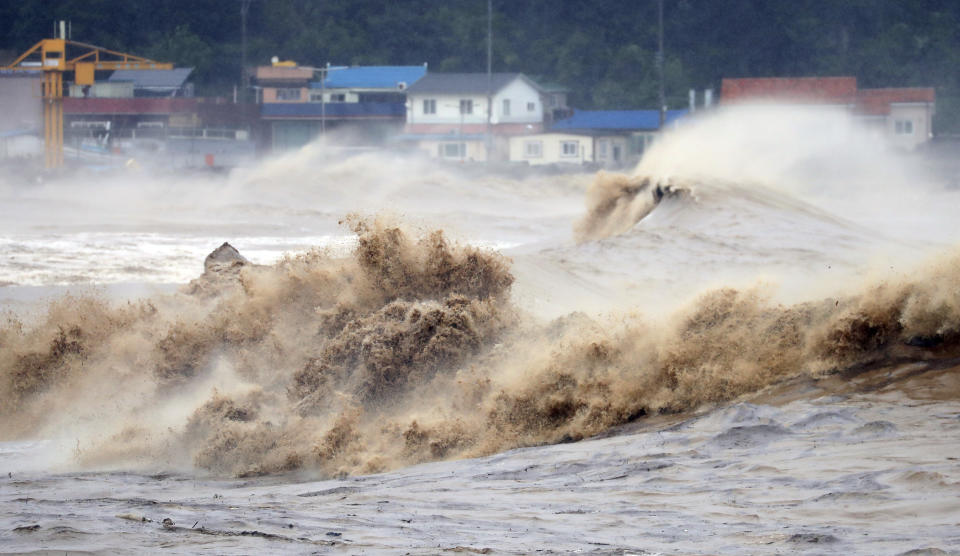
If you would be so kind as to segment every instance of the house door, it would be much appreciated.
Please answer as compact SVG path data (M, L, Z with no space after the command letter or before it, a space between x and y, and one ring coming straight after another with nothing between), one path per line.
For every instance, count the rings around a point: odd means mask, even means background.
M621 154L621 148L618 144L613 147L613 160L616 164L620 162Z

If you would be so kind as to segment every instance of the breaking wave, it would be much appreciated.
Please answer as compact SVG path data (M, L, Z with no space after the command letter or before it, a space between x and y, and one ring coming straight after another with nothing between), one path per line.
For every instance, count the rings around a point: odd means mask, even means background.
M249 476L302 470L327 476L377 472L426 461L477 456L517 447L582 439L646 415L682 412L729 400L792 378L822 376L900 361L940 360L960 356L960 252L941 258L906 279L880 281L857 294L794 304L776 303L765 288L714 288L661 320L632 314L604 317L575 313L545 323L523 312L511 297L511 261L501 254L455 243L441 232L416 230L390 220L351 218L344 222L359 238L350 256L315 250L265 266L251 264L226 244L207 259L204 274L174 295L117 305L95 297L65 297L52 302L39 322L27 324L11 317L0 328L0 408L4 440L33 437L69 439L77 463L94 467L131 466L199 467L217 475ZM622 195L648 193L649 185L617 177L608 186Z

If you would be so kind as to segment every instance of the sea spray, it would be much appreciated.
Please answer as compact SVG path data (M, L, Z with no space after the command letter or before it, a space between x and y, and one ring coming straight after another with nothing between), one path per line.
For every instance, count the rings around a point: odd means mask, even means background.
M817 376L904 357L917 360L957 356L960 307L955 301L960 265L955 254L905 282L879 284L856 296L786 306L772 302L765 289L721 289L706 293L661 323L634 313L611 318L576 316L544 323L518 310L511 300L509 262L501 255L451 243L440 232L418 233L391 222L351 220L359 241L351 257L330 257L319 251L290 257L272 266L240 264L197 280L215 285L202 289L195 283L168 299L114 306L93 298L64 298L52 304L44 321L33 327L11 322L0 331L0 383L5 439L70 435L78 437L77 463L90 466L174 465L185 460L217 474L248 475L304 470L330 475L376 472L429 460L483 455L515 447L586 438L647 414L690 411L704 404L725 401L792 377Z

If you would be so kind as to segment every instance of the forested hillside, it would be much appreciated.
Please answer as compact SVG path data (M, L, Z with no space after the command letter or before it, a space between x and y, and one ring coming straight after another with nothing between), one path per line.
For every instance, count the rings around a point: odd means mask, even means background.
M937 132L960 133L960 1L949 0L665 0L665 85L670 106L685 106L687 89L718 88L722 77L826 75L855 75L863 87L936 86L938 98ZM428 64L433 71L485 71L486 62L487 1L476 0L253 0L248 11L248 59L251 64L264 64L274 55L304 64ZM657 0L493 0L494 71L521 71L546 82L560 83L571 89L571 104L584 108L632 108L657 106ZM51 35L55 19L71 20L73 39L195 67L199 94L227 94L241 77L241 0L0 0L0 49L14 54Z

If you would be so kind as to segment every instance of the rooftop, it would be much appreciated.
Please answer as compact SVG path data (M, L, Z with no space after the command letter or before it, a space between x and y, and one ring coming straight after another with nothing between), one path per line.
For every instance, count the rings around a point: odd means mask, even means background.
M416 66L369 66L347 67L331 67L323 85L327 88L385 89L398 90L402 87L406 88L418 81L427 73L427 67L423 65ZM310 88L321 88L321 82L314 82L310 84Z
M192 72L194 68L175 68L171 70L116 70L108 77L107 81L112 82L133 82L136 89L177 89L183 86Z
M858 89L856 77L803 77L801 78L768 78L724 79L722 83L722 91L721 102L725 103L758 100L774 100L814 104L837 104L850 105L858 115L883 116L890 114L891 105L901 103L935 103L935 90L931 88L896 88Z
M658 130L660 114L658 110L575 110L571 117L555 122L550 131L595 130L610 130L615 131ZM686 115L689 110L667 110L665 124L670 123Z
M931 88L881 88L879 89L862 89L858 91L856 107L857 113L867 115L888 115L892 104L903 103L935 103L935 90Z
M422 94L485 94L489 91L495 93L517 79L522 79L535 88L540 89L539 85L520 73L492 73L489 78L487 73L429 73L408 88L409 93Z
M263 81L301 81L305 82L313 78L314 69L309 67L266 66L259 66L256 68L255 79Z
M769 99L802 102L846 104L852 102L857 93L857 81L855 77L839 77L762 78L723 79L721 89L721 102L726 103L750 100Z

